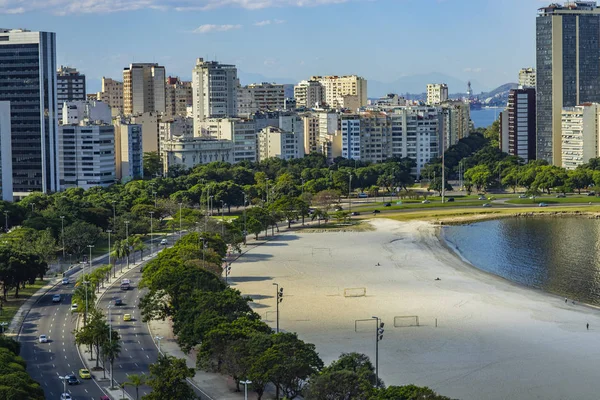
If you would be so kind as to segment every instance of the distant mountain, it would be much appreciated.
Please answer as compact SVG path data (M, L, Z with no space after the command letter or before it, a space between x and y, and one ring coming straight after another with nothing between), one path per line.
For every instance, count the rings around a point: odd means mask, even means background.
M238 76L241 85L246 85L254 83L261 83L266 82L270 83L287 84L295 84L297 80L289 78L279 78L267 77L261 74L257 73L250 73L238 70Z
M426 92L427 83L447 83L450 92L454 93L461 92L466 92L467 86L467 82L441 73L435 73L420 74L404 76L390 83L386 83L374 80L368 80L368 96L371 98L378 98L384 96L389 93L395 93L401 95L408 93L415 94L421 94ZM472 87L475 93L481 92L490 88L485 88L475 80L471 80Z

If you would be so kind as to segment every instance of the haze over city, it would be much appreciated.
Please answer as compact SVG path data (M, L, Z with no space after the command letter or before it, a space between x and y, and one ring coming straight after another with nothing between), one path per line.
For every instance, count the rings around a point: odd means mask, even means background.
M0 11L0 27L21 27L57 33L58 65L75 65L87 76L89 91L99 91L101 76L120 77L123 68L133 62L156 62L166 66L168 74L188 79L197 56L237 65L243 85L263 79L280 83L295 83L312 75L353 74L364 76L371 82L391 82L404 76L435 73L432 81L448 81L444 76L453 77L461 82L472 81L476 93L489 90L508 82L515 82L519 67L535 65L535 11L545 3L538 0L301 0L207 0L95 1L61 0L50 2L27 2L7 0ZM466 87L450 87L451 92L464 92Z

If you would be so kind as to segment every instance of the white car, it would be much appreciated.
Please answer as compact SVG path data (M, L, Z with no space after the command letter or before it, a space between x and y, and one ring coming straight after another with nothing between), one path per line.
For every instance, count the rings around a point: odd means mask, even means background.
M168 240L166 239L162 239L160 243L162 245L168 245Z
M72 400L72 398L70 394L68 393L62 393L60 399L63 400Z
M76 303L72 303L71 306L71 311L77 311L78 308L78 304Z
M61 295L59 294L57 294L52 297L52 302L55 303L60 303L61 301Z
M62 280L62 284L65 285L69 284L69 278L63 278Z
M40 335L39 338L39 343L47 343L48 340L46 335Z

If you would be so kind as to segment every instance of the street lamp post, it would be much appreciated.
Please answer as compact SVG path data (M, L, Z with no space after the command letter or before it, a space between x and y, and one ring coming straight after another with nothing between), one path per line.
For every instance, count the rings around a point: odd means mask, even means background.
M379 363L378 355L379 351L379 344L378 346L379 341L383 339L384 326L384 322L380 322L380 318L373 316L372 318L376 320L376 327L375 331L376 337L376 357L375 368L376 376L375 387L378 388L379 386L379 371L378 367Z
M84 281L86 298L85 299L85 307L84 324L87 324L88 306L88 301L89 281L85 280ZM89 251L89 268L90 274L92 271L92 248L94 248L94 245L88 245ZM85 273L84 271L84 279L86 279Z
M228 261L226 259L225 257L222 261L223 261L225 265L224 270L225 270L226 284L228 284L228 276L231 270L231 264L226 262Z
M210 205L210 216L214 215L213 214L213 200L214 196L212 194L210 197L209 195Z
M247 200L247 196L245 192L244 195L244 208L243 212L244 224L244 228L243 237L244 245L246 245L247 228L246 217Z
M149 212L151 219L151 251L150 255L154 254L153 253L153 216L154 212Z
M248 400L248 385L252 383L250 380L244 380L246 381L241 381L239 382L245 386L244 397L245 400Z
M155 208L157 208L157 192L155 191L153 191L154 200Z
M5 232L8 232L8 213L9 213L8 211L4 211L5 219Z
M127 254L126 252L127 260L127 265L128 269L130 267L129 262L129 258L130 246L128 236L128 226L130 222L128 221L124 221L124 222L126 226L126 236Z
M113 211L113 228L116 229L116 201L112 201Z
M221 200L221 212L222 216L221 223L221 229L222 233L221 238L225 237L224 236L224 208L225 204L223 200Z
M180 202L179 205L179 239L181 239L182 231L182 202Z
M66 375L64 376L58 376L59 379L63 381L63 393L64 393L68 392L66 390L66 385L68 376Z
M279 285L278 283L274 283L272 284L276 286L276 332L279 333L279 304L282 302L283 298L283 287L279 289Z
M269 178L266 178L266 204L270 203L269 202Z
M165 337L159 336L155 336L155 340L156 340L158 344L158 348L159 354L162 354L161 347L161 340Z
M349 210L350 216L352 215L351 210L352 203L351 202L352 181L352 173L349 173L349 188L348 192Z
M64 263L65 256L65 252L64 233L64 220L65 216L60 216L61 222L61 233L62 245L63 261Z
M108 234L108 255L109 265L112 266L111 259L111 236L112 230L108 230L106 231ZM115 277L114 272L115 272L113 267L113 278ZM110 278L110 274L109 272L109 276Z
M31 211L33 215L34 212L34 207L35 203L32 202L30 205L31 205Z

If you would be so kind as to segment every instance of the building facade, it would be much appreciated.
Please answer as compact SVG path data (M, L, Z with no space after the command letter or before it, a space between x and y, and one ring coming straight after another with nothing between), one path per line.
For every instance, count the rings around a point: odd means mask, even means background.
M588 103L573 107L568 107L563 109L561 118L562 134L561 132L562 148L562 167L571 170L575 169L587 162L592 158L598 157L599 119L600 105L596 103Z
M233 65L227 65L212 61L205 61L199 57L192 72L193 104L193 114L196 136L201 136L201 125L204 120L210 118L220 118L235 117L237 113L237 92L239 84L237 76L237 68Z
M344 96L356 96L355 104L359 107L363 107L367 105L367 80L361 77L354 75L349 76L314 76L310 78L310 81L317 81L322 85L324 100L329 107L339 109L344 108Z
M107 104L111 107L112 114L113 116L122 115L124 107L123 92L123 82L117 81L110 78L102 77L102 83L101 92L97 92L96 99L103 102Z
M0 101L10 101L11 121L13 190L16 196L23 197L33 191L56 192L59 188L58 147L58 115L56 61L56 42L55 33L0 29Z
M194 137L192 138L181 138L169 140L165 142L163 147L164 151L162 155L164 173L167 174L170 168L177 166L181 166L187 169L194 167L195 165L208 163L218 161L231 163L233 160L233 142L228 140L220 140L208 138Z
M86 84L85 75L79 73L75 68L63 66L60 66L57 72L57 91L58 109L59 121L62 121L62 110L64 102L77 100L86 101Z
M600 80L598 71L600 71L600 9L595 2L583 1L573 1L564 5L554 4L539 9L536 21L536 53L537 127L536 144L537 158L545 160L555 165L562 165L562 107L574 107L585 102L600 102Z
M325 96L324 95L324 88L319 81L313 80L303 80L294 87L294 97L296 101L296 108L303 108L307 109L316 108L320 108L323 104Z
M507 112L508 123L507 130L507 134L508 144L507 149L508 154L520 157L526 162L536 159L536 149L535 145L536 135L536 96L534 87L515 89L510 90L508 99Z
M165 113L166 109L166 96L165 89L166 75L165 68L154 63L135 63L123 69L123 89L124 115L141 114L147 112L152 112Z
M319 151L319 139L319 119L316 113L309 112L301 115L303 120L304 138L304 150L305 154L309 154L314 153Z
M106 103L99 101L86 101L74 101L64 102L62 107L63 109L62 113L63 117L61 124L70 125L76 125L85 120L92 121L92 123L111 124L112 122L111 108Z
M60 125L59 130L59 146L60 186L61 191L75 186L86 190L92 187L99 186L106 187L114 183L116 179L115 134L115 127L111 124L95 124L86 119L78 124L68 125Z
M426 101L427 105L438 105L448 100L449 96L447 84L443 83L439 84L427 84L427 99Z
M135 178L139 178L143 177L143 143L142 126L138 124L131 124L126 121L116 121L115 128L115 147L116 169L116 179L126 182Z
M1 180L0 185L1 196L3 201L13 202L13 186L12 163L11 125L11 117L10 102L6 101L0 101L0 169L1 167L0 176Z
M193 101L193 97L192 82L186 81L182 81L177 77L167 77L165 88L166 102L166 110L163 119L168 120L177 117L187 117L187 107L192 105Z
M238 88L237 116L248 116L259 111L270 111L283 110L285 107L285 92L283 84L267 83L253 84Z
M258 162L272 157L276 157L281 159L288 160L300 158L304 157L304 147L303 130L293 132L287 132L280 128L268 126L258 133L257 147L258 151Z
M440 149L446 150L451 146L457 143L461 139L469 136L471 127L470 110L470 105L466 102L458 100L449 100L441 104L441 111L442 123L441 127L442 137L442 141Z
M519 80L518 82L519 86L524 87L531 87L535 88L536 86L536 72L534 68L528 67L530 68L522 68L519 72Z

